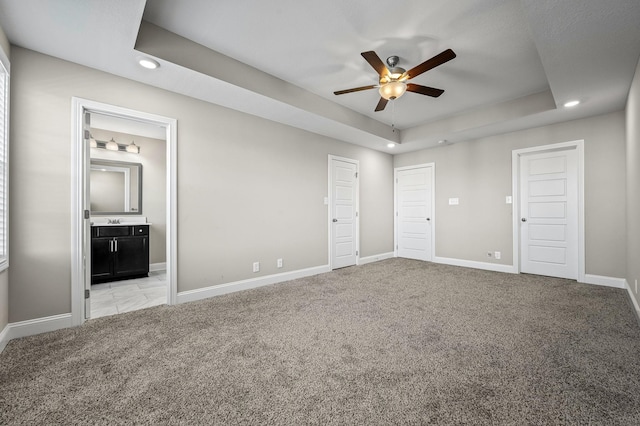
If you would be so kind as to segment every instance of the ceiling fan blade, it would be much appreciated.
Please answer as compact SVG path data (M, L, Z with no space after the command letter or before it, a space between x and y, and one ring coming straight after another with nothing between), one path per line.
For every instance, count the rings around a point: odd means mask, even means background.
M348 93L356 92L366 90L372 89L378 87L377 85L369 85L371 86L366 86L349 89L342 90L333 92L336 95L340 95Z
M451 49L447 49L439 54L424 62L411 69L404 74L409 79L413 78L427 71L445 63L455 58L456 54Z
M407 83L406 90L412 92L437 98L444 93L444 90L415 84L411 83Z
M375 112L384 110L388 102L388 100L381 97L375 109Z
M379 57L374 51L369 51L365 52L360 53L364 58L376 71L379 75L381 77L387 76L389 72L383 61Z

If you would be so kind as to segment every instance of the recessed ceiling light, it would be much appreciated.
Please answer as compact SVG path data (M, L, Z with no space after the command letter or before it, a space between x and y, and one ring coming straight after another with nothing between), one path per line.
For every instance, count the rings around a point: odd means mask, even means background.
M394 143L388 143L387 146L389 148L391 148L395 147L396 144Z
M566 102L564 105L564 107L568 108L576 106L581 103L580 102L579 100L571 100L573 101Z
M145 58L140 58L138 61L141 66L148 69L155 69L159 67L159 63L156 61L150 58L144 57Z

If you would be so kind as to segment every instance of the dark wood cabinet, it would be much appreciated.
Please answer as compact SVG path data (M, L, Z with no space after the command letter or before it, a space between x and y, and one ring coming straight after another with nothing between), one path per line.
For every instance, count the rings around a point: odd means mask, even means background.
M149 225L126 226L92 226L92 241L91 264L92 284L147 276L149 271Z

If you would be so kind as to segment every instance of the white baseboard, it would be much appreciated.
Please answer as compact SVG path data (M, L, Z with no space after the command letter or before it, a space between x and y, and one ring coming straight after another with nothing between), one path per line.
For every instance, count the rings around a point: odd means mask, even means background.
M634 295L630 285L625 278L624 282L625 286L629 294L629 296L632 302L639 320L640 320L640 306L638 302L638 301Z
M362 265L387 259L393 258L395 256L393 252L387 252L389 253L384 253L376 255L364 257L359 258L358 263L358 265Z
M255 278L191 290L177 293L177 303L182 303L194 301L230 293L269 285L300 278L316 275L323 273L330 272L329 265L315 267Z
M166 262L162 262L160 263L149 264L149 271L161 271L166 270Z
M9 325L8 323L0 333L0 352L1 354L7 344L10 339L9 338Z
M507 265L484 262L472 261L460 259L439 257L435 256L433 259L433 263L438 263L456 266L466 267L485 270L508 273L516 273L516 268L512 265Z
M618 288L626 288L626 280L623 278L617 278L613 277L601 276L589 274L585 274L585 278L584 282L588 284L593 284L603 286Z
M0 347L2 350L8 341L14 339L38 334L53 331L64 328L68 328L72 326L72 314L68 313L18 322L8 324L0 335Z

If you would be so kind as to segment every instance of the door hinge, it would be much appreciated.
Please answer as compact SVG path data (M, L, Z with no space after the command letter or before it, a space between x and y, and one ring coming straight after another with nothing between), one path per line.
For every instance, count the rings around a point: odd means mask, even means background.
M355 173L355 178L358 178L358 172Z
M356 251L356 256L360 255L359 254L359 251Z
M398 249L398 245L396 245L396 251Z
M398 212L396 212L396 216L398 216Z
M90 211L88 210L84 210L84 219L90 219Z
M396 177L395 182L398 183L398 178L397 179Z
M90 297L90 290L86 289L85 290L85 299L89 299Z
M355 216L358 217L358 212L357 213L356 211Z

